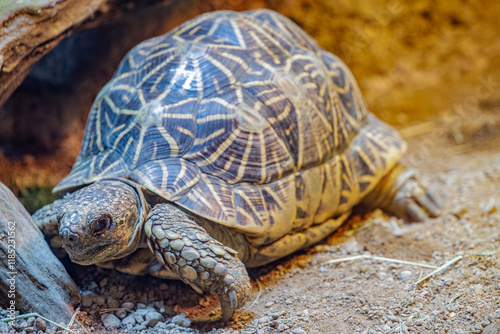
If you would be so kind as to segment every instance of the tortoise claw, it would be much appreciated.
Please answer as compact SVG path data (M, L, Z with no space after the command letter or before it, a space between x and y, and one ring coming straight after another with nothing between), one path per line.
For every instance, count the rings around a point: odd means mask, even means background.
M402 185L396 192L392 205L394 213L403 218L410 221L423 221L429 218L437 217L441 211L440 209L441 205L437 199L428 191L427 187L414 172L411 177L407 178Z

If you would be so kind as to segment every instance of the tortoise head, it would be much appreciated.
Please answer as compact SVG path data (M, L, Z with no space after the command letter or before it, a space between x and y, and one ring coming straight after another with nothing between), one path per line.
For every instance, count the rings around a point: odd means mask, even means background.
M68 253L72 261L84 265L88 265L121 258L135 251L143 240L143 211L142 206L145 204L134 187L125 182L114 180L102 180L81 189L68 196L66 202L59 213L59 232L64 248Z

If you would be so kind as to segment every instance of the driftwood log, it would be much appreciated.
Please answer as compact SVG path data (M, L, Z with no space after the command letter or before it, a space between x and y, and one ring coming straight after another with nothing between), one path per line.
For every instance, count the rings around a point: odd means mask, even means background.
M29 72L33 64L56 46L59 42L70 34L73 30L83 28L92 28L104 23L114 21L128 15L134 15L138 12L149 11L169 5L174 0L150 0L146 1L134 0L32 0L28 1L0 1L0 104L1 106L21 83Z
M58 259L54 256L41 233L27 212L10 190L0 183L0 306L12 313L17 310L22 314L35 312L59 323L68 323L71 319L73 312L73 306L80 302L80 294L78 288Z

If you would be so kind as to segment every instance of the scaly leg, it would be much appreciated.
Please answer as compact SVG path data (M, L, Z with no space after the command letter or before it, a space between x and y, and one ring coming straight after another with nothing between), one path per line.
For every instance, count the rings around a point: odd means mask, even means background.
M251 293L251 284L245 266L238 258L235 251L214 239L186 213L171 204L158 204L151 210L146 219L145 230L149 246L160 262L177 275L199 293L206 292L218 295L221 305L223 321L228 321L236 309L242 307Z
M61 206L68 200L64 198L54 201L54 202L43 207L35 212L32 216L32 218L44 235L45 239L49 242L50 246L55 252L58 257L63 257L67 254L62 248L62 243L59 234L58 217ZM58 252L60 248L61 252Z
M408 221L422 221L430 217L437 217L440 213L441 205L435 196L429 192L426 185L419 179L417 171L408 168L401 164L398 164L386 175L372 192L365 198L364 202L374 208L380 208L388 212Z

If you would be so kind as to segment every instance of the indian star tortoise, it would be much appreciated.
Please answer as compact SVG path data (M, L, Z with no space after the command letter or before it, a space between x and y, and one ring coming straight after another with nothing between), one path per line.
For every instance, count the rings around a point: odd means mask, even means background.
M252 290L246 268L263 265L316 243L336 230L349 215L353 206L363 202L409 220L420 221L439 214L440 206L412 170L398 162L407 146L395 130L369 112L351 72L339 58L324 50L292 21L268 9L244 12L218 11L202 15L186 22L167 34L142 42L127 54L109 83L100 91L91 109L80 153L70 173L53 190L66 196L34 213L34 219L47 236L59 238L72 261L83 265L100 264L133 274L149 273L160 277L181 279L199 293L207 292L219 296L224 321L230 319L236 309L244 305Z

